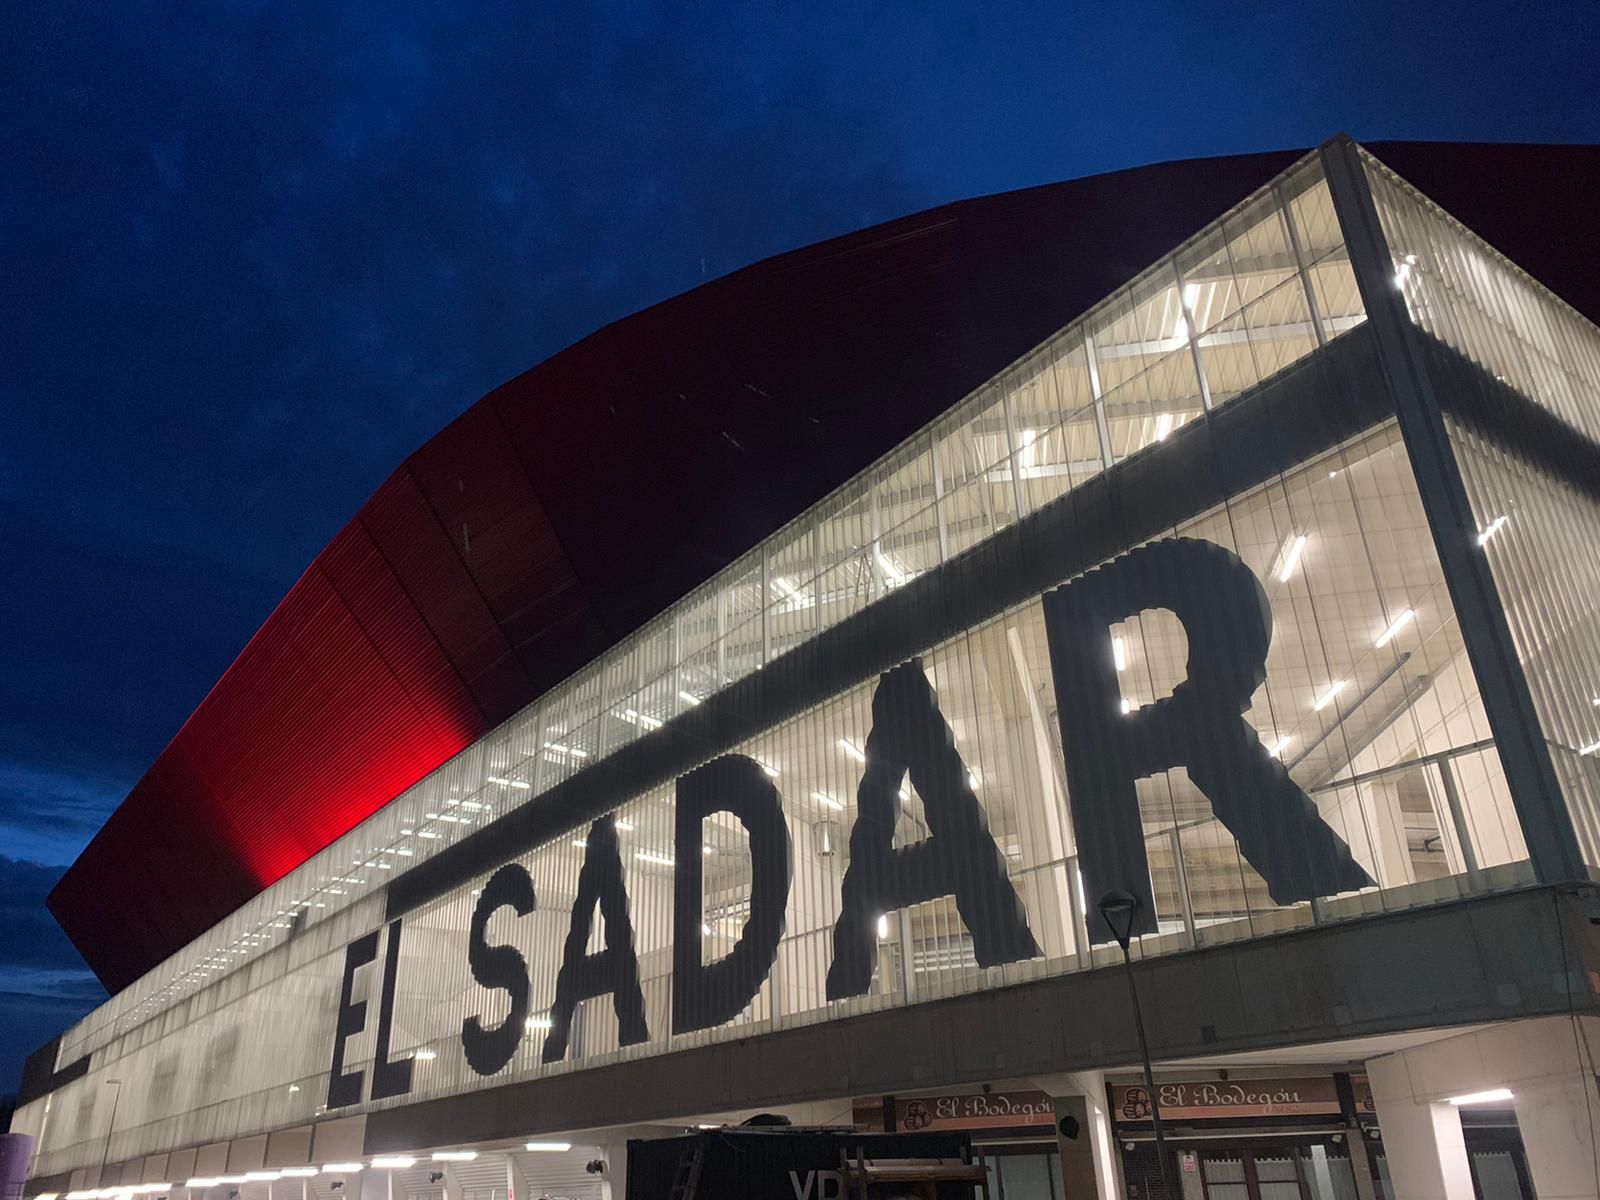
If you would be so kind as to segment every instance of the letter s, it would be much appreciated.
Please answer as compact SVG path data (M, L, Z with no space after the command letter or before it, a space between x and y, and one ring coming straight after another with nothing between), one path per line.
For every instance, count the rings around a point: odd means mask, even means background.
M487 989L504 989L510 994L510 1011L502 1025L486 1031L477 1015L463 1020L461 1039L468 1063L479 1076L493 1075L509 1062L523 1036L528 1012L530 986L525 959L515 948L507 945L490 946L486 938L487 926L495 910L510 905L519 917L535 910L537 902L531 878L523 867L513 862L498 869L485 886L472 916L469 947L469 962L474 978Z

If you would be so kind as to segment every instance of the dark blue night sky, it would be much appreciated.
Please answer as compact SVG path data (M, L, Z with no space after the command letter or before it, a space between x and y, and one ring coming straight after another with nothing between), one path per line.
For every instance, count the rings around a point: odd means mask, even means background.
M320 548L403 457L488 389L608 321L770 254L950 200L1171 158L1313 145L1341 128L1362 139L1600 141L1600 8L1592 4L1097 5L749 4L735 6L518 4L13 0L0 33L0 826L0 1094L11 1089L23 1056L103 996L42 905L42 897Z

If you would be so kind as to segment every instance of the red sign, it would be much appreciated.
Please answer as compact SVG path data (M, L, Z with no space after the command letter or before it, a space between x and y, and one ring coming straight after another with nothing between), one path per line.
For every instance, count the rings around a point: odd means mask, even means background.
M1157 1082L1163 1119L1220 1119L1242 1117L1339 1114L1341 1110L1335 1083L1331 1077ZM1111 1087L1113 1119L1127 1123L1151 1120L1150 1096L1143 1085L1115 1085Z
M907 1132L926 1130L960 1130L1038 1126L1053 1127L1055 1120L1054 1106L1049 1096L1038 1091L1015 1091L894 1098L897 1129ZM852 1107L856 1125L880 1127L884 1118L881 1098L857 1099Z

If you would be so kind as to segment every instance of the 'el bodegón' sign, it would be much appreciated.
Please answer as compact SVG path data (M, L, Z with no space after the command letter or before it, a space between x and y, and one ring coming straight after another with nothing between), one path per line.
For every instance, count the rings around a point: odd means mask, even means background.
M1140 898L1134 933L1156 932L1156 913L1135 786L1138 780L1180 766L1203 792L1276 903L1289 904L1370 886L1373 881L1243 716L1264 678L1273 622L1266 592L1253 572L1229 550L1201 539L1173 538L1144 545L1042 596L1068 785L1085 895L1121 888ZM826 984L829 1001L862 994L871 987L878 916L953 895L980 967L1035 958L1041 953L950 728L918 659L884 672L877 685ZM714 1027L734 1019L754 997L775 962L791 885L791 847L782 794L754 759L726 753L677 778L670 1023L674 1035ZM509 1012L495 1024L471 1015L460 1025L461 1050L476 1075L490 1077L508 1065L524 1037L529 1011L550 1010L543 1062L565 1059L574 1009L583 1000L610 994L622 1046L650 1038L613 813L591 826L553 997L533 998L527 963L516 947L489 941L489 921L501 908L523 917L539 907L532 877L519 862L506 861L482 884L462 950L478 984L507 994ZM347 945L329 1079L328 1109L407 1094L412 1086L412 1058L389 1056L403 914ZM718 811L733 815L748 831L752 877L749 918L732 951L712 963L703 962L701 823ZM1186 678L1166 697L1124 714L1108 628L1146 609L1169 609L1183 624L1189 648ZM347 1040L367 1026L367 1002L353 1000L356 972L378 958L380 935L385 942L371 1075L345 1066ZM930 836L912 846L893 846L899 792L908 775L924 805ZM596 908L603 917L604 949L587 953ZM1091 912L1089 934L1096 943L1112 940L1102 918ZM1296 1103L1267 1098L1256 1106ZM450 882L465 888L477 875Z
M1332 1077L1315 1077L1237 1080L1210 1080L1186 1082L1160 1082L1157 1087L1163 1120L1208 1119L1310 1115L1336 1115L1342 1112L1336 1084ZM1151 1121L1150 1092L1142 1085L1111 1086L1112 1118L1118 1122Z

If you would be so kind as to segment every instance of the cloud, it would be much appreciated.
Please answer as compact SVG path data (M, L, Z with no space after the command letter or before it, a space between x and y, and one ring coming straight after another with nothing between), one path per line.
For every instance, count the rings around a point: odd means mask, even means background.
M26 1055L68 1027L105 1000L107 995L44 907L45 896L61 875L61 868L0 855L0 975L0 1094L8 1093L19 1076Z

